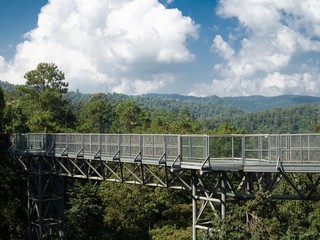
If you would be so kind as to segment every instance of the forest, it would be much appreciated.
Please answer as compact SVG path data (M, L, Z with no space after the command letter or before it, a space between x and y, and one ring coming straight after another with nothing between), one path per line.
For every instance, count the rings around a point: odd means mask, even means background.
M217 134L232 133L311 133L320 132L320 98L301 96L282 96L271 98L259 96L231 98L220 98L216 96L201 98L177 95L168 95L150 94L139 96L130 96L114 93L83 94L78 91L70 92L63 72L53 63L39 63L36 69L31 70L24 75L25 85L13 85L0 81L0 133L52 133L56 132L99 133ZM65 228L67 239L180 239L191 239L192 212L191 199L187 192L158 188L102 182L75 181L66 179L65 214ZM267 192L262 191L253 199L227 205L228 216L224 219L211 215L219 232L215 234L201 233L201 239L320 239L320 201L302 201L272 200ZM0 163L0 239L27 239L27 176L23 169L12 162L2 152ZM249 212L253 213L256 221L248 222L244 214Z

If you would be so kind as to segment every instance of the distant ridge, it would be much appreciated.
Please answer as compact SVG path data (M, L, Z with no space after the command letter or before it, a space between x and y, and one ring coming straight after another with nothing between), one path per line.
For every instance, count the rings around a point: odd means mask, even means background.
M187 96L176 94L162 94L152 93L142 95L152 98L150 99L156 98L169 99L184 102L205 102L209 103L222 104L236 107L246 112L255 112L263 110L277 108L281 107L285 107L308 104L320 104L320 97L309 96L297 95L284 95L269 97L258 95L249 96L229 97L223 97L213 96L203 97Z
M297 95L283 95L271 97L261 96L256 96L234 97L223 97L224 101L234 106L236 106L243 110L247 112L255 112L268 109L283 107L289 107L298 105L313 104L320 104L320 97L307 96Z
M8 91L12 91L14 90L14 86L16 86L8 82L4 81L1 81L0 79L0 85L3 89L3 90Z
M187 105L197 115L195 108L208 108L208 115L216 113L220 111L219 109L226 108L225 114L238 114L242 112L256 112L264 110L285 107L291 107L301 105L320 104L320 97L293 95L285 95L270 97L262 96L258 95L254 96L226 97L211 96L205 97L188 96L177 94L166 94L152 93L135 96L113 93L109 95L109 100L116 102L126 100L133 100L143 107L153 108L156 106L162 108L167 108L168 106L177 112L182 105ZM85 102L89 100L91 94L87 94L79 92L70 91L65 96L74 102ZM0 80L0 86L7 91L14 91L14 85ZM213 107L214 109L210 111Z

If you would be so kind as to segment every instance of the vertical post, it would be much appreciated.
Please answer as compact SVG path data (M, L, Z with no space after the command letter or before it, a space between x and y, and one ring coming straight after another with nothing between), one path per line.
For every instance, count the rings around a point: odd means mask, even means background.
M192 217L193 221L192 228L193 240L197 240L197 230L196 226L197 222L197 188L198 178L195 170L192 170Z
M31 170L32 169L32 165L31 160L32 160L28 155L26 162L27 160L27 164L26 164L28 171L27 173L28 177L27 182L27 186L28 208L28 239L31 240L33 237L33 231L34 233L36 229L34 228L33 221L33 215L32 217L34 207L33 204L34 202L32 201L33 197L32 195L34 186L33 186L35 181L33 173Z
M235 137L231 136L232 146L232 160L234 160L234 138Z
M246 184L247 190L247 194L251 194L253 191L253 178L252 173L248 172L247 174L246 172L247 180L247 186Z
M165 162L164 169L165 175L165 179L166 187L169 188L168 174L167 163L168 152L167 147L168 149L168 138L167 140L168 136L166 135L164 135L164 146Z
M241 142L242 146L242 153L241 160L243 165L245 163L245 159L246 155L245 154L246 152L245 145L246 147L245 142L245 137L243 134L242 139L242 144Z
M224 219L226 215L226 179L225 174L227 173L223 172L222 173L220 181L221 197L221 218Z
M55 161L54 157L50 158L47 158L43 156L27 156L28 166L28 215L29 227L28 238L33 240L34 239L42 240L43 239L64 239L64 188L63 177L59 176L54 161Z
M193 156L192 157L193 154L192 149L193 151L192 146L192 139L190 135L189 138L189 156L188 160L190 161L191 160Z
M182 159L183 155L182 157L182 141L181 137L182 139L181 135L178 135L178 155L180 155L180 159Z
M42 178L43 172L43 168L42 164L43 162L41 157L38 157L36 161L37 161L38 169L38 173L36 177L38 182L34 184L37 186L38 200L38 210L39 230L39 234L42 239L44 227L44 217L43 212L44 214L43 201L43 188L42 184L43 179Z

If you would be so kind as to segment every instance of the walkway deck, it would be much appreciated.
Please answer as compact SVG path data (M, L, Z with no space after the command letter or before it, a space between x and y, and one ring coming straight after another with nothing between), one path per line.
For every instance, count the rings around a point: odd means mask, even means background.
M73 134L59 133L57 134L18 134L12 135L12 140L11 152L17 155L29 154L34 155L51 155L56 157L106 161L137 162L150 165L160 165L164 164L172 170L187 169L196 169L204 172L213 171L237 171L242 170L246 172L276 172L280 169L287 172L320 172L320 134L248 134L240 135L236 134L222 135L170 135L148 134Z

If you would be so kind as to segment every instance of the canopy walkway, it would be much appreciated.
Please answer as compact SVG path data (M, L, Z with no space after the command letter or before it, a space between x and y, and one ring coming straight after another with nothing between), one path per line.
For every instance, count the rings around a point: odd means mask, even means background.
M246 172L277 172L280 166L287 172L320 172L320 134L255 134L205 135L169 135L127 134L68 134L60 133L58 134L20 134L12 135L12 142L10 151L16 155L40 155L91 160L134 162L142 162L153 165L165 164L173 170L186 169L194 169L202 171L237 171L242 170Z
M21 163L28 172L28 195L29 239L57 238L64 239L64 199L63 178L67 177L136 184L185 190L191 192L193 207L193 239L197 239L197 229L210 230L210 220L206 218L204 213L208 208L222 217L226 216L227 198L238 199L252 199L255 194L254 183L264 181L267 190L271 192L273 199L279 199L320 200L317 192L320 179L320 134L248 134L208 135L171 135L149 134L76 134L56 133L52 134L13 134L9 136L10 142L6 144L12 160ZM312 184L304 190L295 177L296 173L308 174L310 180ZM297 194L278 193L277 186L282 179ZM232 173L238 173L236 179Z

